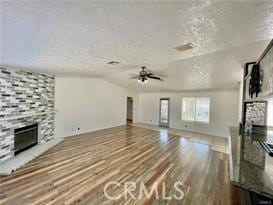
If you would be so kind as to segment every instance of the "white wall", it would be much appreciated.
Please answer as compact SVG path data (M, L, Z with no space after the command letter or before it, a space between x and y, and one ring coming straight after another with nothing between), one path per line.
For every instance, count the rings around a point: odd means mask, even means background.
M239 99L239 91L212 91L210 92L196 92L174 93L146 93L140 94L139 99L140 109L139 107L140 122L154 124L158 125L159 121L159 101L160 97L170 97L170 127L175 128L186 130L190 130L219 136L224 137L228 137L228 125L238 125L238 113L239 109L238 105ZM186 122L181 120L181 105L183 97L210 97L210 122L209 124L190 122Z
M82 78L60 77L56 77L55 88L55 108L57 111L55 118L55 137L63 137L92 131L106 128L121 125L126 123L126 112L127 96L133 97L134 103L134 107L133 114L134 122L138 122L138 95L135 93L126 89L110 83L104 80L96 78Z
M268 100L268 104L267 119L267 125L271 127L273 127L273 98L271 98Z
M132 97L134 102L133 109L133 117L134 122L140 121L145 123L158 124L159 118L159 101L160 97L170 97L170 127L186 130L190 130L210 134L226 137L228 136L228 125L237 125L238 121L238 113L239 91L223 91L201 92L167 93L147 93L139 94L98 78L84 78L56 77L55 94L55 108L57 111L55 119L55 135L58 137L63 137L121 125L126 123L126 112L127 96ZM185 122L181 120L181 103L183 97L210 97L210 105L211 109L210 116L210 123L206 124L189 122Z

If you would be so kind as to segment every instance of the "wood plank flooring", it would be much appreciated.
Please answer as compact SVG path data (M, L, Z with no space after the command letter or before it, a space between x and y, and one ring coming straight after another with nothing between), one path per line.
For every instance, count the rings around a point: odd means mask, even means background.
M29 204L33 205L41 204L147 204L241 204L239 198L243 195L229 183L228 155L210 150L209 146L191 142L184 138L170 134L129 125L112 128L77 136L69 137L59 144L46 152L9 176L0 178L0 204ZM166 185L166 196L172 196L176 191L173 186L177 180L184 184L180 187L183 191L185 197L181 200L167 200L162 198L156 199L155 194L150 198L138 198L140 184L144 183L146 187L151 188L154 183L158 183L160 187ZM104 194L104 185L110 181L116 181L122 184L126 182L137 182L137 189L133 192L137 199L122 197L116 200L108 200ZM121 187L113 186L106 190L113 196L123 195L124 191Z

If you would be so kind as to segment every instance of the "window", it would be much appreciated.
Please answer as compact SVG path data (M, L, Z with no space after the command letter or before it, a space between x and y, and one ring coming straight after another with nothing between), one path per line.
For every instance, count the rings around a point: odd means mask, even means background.
M209 119L210 103L210 99L208 98L183 98L182 103L182 120L189 121L193 121L209 123Z
M160 117L159 124L160 126L164 126L168 127L169 125L169 103L170 99L168 98L161 98L160 101Z
M196 98L196 102L195 115L195 121L204 122L209 122L209 113L210 107L209 98Z
M182 120L190 121L194 121L195 117L195 98L183 98L182 113Z

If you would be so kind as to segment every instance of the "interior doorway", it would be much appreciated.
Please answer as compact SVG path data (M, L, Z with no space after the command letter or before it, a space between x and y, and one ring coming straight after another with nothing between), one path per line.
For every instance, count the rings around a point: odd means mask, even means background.
M127 97L127 114L126 118L127 120L127 124L133 123L133 97Z

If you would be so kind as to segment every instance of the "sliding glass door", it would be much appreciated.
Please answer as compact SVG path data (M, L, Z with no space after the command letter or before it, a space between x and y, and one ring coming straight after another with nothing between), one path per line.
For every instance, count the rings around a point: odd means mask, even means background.
M170 103L170 99L168 98L161 98L160 101L160 106L159 117L160 115L159 120L159 124L160 126L169 127L169 113Z

